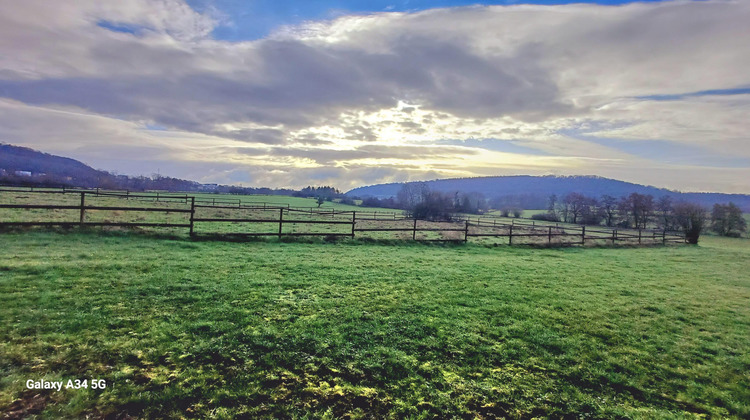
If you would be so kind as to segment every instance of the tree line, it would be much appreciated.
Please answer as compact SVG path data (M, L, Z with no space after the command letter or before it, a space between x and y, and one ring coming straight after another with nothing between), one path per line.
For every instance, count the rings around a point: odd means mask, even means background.
M698 204L687 202L676 202L669 196L663 196L656 199L652 195L635 193L617 198L606 194L598 198L590 197L577 193L570 193L560 199L555 195L549 196L547 212L532 216L533 219L587 225L603 225L611 227L642 229L653 227L669 231L681 231L685 233L689 242L697 243L699 236L706 226L721 236L739 236L746 231L746 222L739 207L733 203L723 204L715 204L710 214L706 208Z
M395 197L381 199L374 197L367 197L362 200L361 207L375 207L395 209L405 210L409 216L422 220L443 221L450 221L455 213L481 214L489 209L488 202L482 193L474 192L458 192L448 193L431 190L426 183L407 183L403 185Z
M680 231L685 233L688 242L697 243L700 235L707 227L722 236L739 236L746 231L746 222L739 207L733 203L715 204L711 212L701 205L688 202L676 202L672 197L667 195L656 198L648 194L633 193L620 197L605 195L597 198L578 193L570 193L560 198L553 194L547 199L547 212L533 215L531 219L586 225L603 225L608 227L637 229L656 228L668 231ZM402 186L396 197L381 199L370 197L363 200L361 206L381 207L405 210L410 216L424 220L451 220L456 213L481 214L488 210L491 204L503 205L499 209L503 216L521 217L522 209L503 199L488 200L480 193L455 192L451 193L430 190L426 183L407 183Z

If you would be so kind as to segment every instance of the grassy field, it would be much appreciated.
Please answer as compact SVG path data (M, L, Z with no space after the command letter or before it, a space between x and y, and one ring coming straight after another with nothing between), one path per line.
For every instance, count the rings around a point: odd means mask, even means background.
M0 291L0 411L10 418L33 414L41 418L75 417L300 418L523 418L540 417L647 418L750 417L750 240L707 238L697 247L542 249L476 246L378 245L360 243L198 242L123 234L29 232L1 234ZM105 379L106 389L28 390L26 380Z

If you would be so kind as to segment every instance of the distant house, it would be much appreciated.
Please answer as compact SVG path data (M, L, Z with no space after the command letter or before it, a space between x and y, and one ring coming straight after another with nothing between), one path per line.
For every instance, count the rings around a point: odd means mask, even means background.
M215 190L218 188L218 184L203 184L203 189L208 190Z
M32 172L30 171L16 171L13 173L17 176L30 177L32 176Z

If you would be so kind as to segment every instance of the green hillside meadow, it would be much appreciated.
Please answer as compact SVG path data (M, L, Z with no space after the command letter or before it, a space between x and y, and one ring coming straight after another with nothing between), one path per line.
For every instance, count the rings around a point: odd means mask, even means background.
M32 231L0 234L0 410L7 419L33 415L39 418L508 418L557 417L610 418L750 418L750 240L706 237L699 246L540 249L504 246L403 244L398 246L346 241L337 243L260 241L237 243L114 233L61 233ZM25 386L28 380L88 380L88 389L30 390ZM104 380L105 389L92 389L91 379Z

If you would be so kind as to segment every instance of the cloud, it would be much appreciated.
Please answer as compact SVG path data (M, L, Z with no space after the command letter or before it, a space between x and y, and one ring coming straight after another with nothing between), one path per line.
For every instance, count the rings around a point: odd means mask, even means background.
M105 163L105 150L142 150L188 179L219 179L276 186L299 186L319 176L336 184L406 179L433 174L470 176L525 171L532 173L593 173L679 188L688 185L709 185L718 190L750 191L748 183L726 182L737 163L725 150L738 159L750 158L750 147L746 144L750 55L750 3L735 1L636 3L621 6L575 5L553 6L483 6L352 16L282 28L260 41L228 42L211 38L222 12L207 8L201 14L180 0L127 0L103 3L90 0L71 3L31 0L6 4L0 22L0 104L8 113L0 117L0 140L63 152ZM703 152L707 159L669 160L662 144ZM142 169L139 153L123 153L122 171ZM701 175L690 173L695 167L714 168ZM163 126L165 133L155 133L146 126ZM665 153L648 154L649 146ZM222 171L206 170L213 164Z

